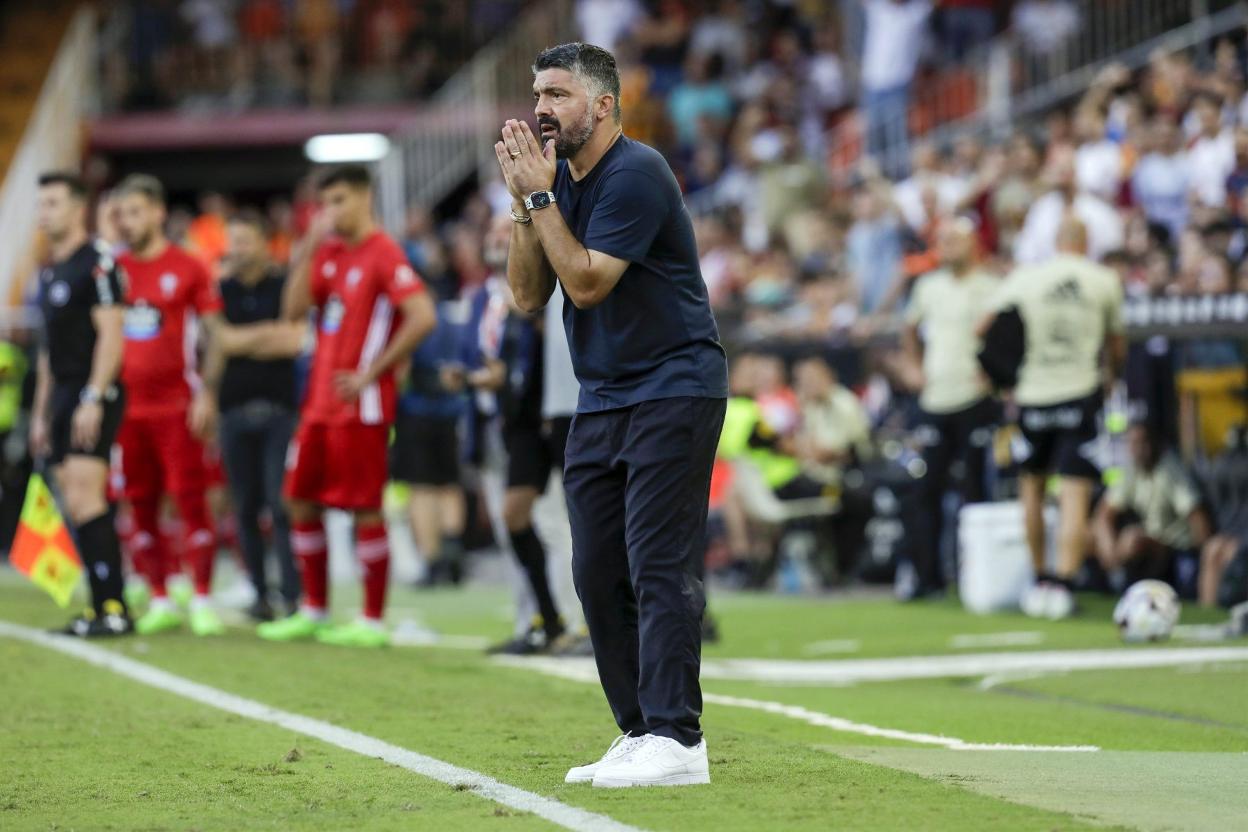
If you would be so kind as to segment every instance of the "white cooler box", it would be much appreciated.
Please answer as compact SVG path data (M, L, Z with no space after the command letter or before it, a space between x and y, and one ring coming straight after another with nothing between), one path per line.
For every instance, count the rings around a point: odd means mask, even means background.
M958 537L959 567L959 595L965 608L977 614L1018 609L1023 594L1035 578L1026 540L1022 506L1016 501L964 505L959 512ZM1057 512L1054 506L1045 506L1047 554L1052 557Z

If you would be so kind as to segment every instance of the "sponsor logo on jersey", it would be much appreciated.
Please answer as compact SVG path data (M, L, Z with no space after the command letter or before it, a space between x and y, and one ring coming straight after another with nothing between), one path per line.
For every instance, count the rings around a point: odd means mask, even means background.
M167 299L172 297L178 286L178 279L177 275L171 272L166 272L160 276L159 283L162 295Z
M69 301L71 292L69 285L63 281L57 281L52 283L48 290L48 299L51 305L58 307L64 306Z
M334 334L340 329L345 312L345 307L338 295L334 294L330 296L322 311L321 316L320 328L323 333Z
M124 317L124 335L127 340L141 341L155 339L160 334L162 317L159 309L149 305L144 301L140 300L126 310Z

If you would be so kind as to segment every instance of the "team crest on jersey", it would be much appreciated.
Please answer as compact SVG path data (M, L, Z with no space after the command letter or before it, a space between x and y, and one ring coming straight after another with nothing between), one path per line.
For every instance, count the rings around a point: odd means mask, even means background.
M178 283L178 279L177 275L171 272L166 272L161 275L159 282L162 295L166 298L171 298L176 290Z
M408 264L401 264L396 267L395 276L395 282L400 286L406 286L412 284L415 280L415 272Z
M330 296L322 311L320 325L321 331L326 334L336 333L340 329L345 311L345 307L338 295L334 294Z
M362 270L358 267L352 267L347 273L346 278L347 284L349 288L354 288L360 281L363 275Z
M48 298L51 305L58 307L64 306L68 302L71 293L69 285L62 281L58 281L51 284L48 290Z
M335 276L337 269L337 264L332 261L328 261L323 264L322 271L322 276L327 279L329 279Z
M153 339L159 335L161 326L161 311L141 300L125 310L124 319L124 335L127 340L141 341Z

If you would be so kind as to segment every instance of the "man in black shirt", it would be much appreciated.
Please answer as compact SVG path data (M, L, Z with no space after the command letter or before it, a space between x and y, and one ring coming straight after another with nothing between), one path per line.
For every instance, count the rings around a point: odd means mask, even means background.
M281 495L285 458L296 419L294 359L303 349L304 326L279 320L285 276L268 261L265 222L255 212L241 212L228 222L226 264L229 274L220 283L225 317L206 361L205 383L217 391L222 455L235 508L245 562L257 596L248 614L261 622L273 619L265 566L266 550L258 521L267 506L272 521L273 545L281 575L280 592L288 613L297 609L301 582L291 552L289 522Z
M114 524L114 511L107 498L108 462L124 408L124 394L118 381L123 348L124 278L107 245L88 238L85 222L87 189L78 176L67 173L46 173L39 178L38 224L50 243L51 263L40 272L39 301L43 317L43 340L39 351L37 384L30 431L31 456L45 458L64 503L66 518L73 529L91 587L92 608L70 623L65 632L84 637L127 634L133 627L123 597L124 584L120 547Z
M709 783L709 766L700 724L702 698L699 683L705 537L711 473L726 406L728 370L700 269L691 221L672 170L658 151L622 135L618 72L614 56L599 47L574 42L550 48L536 57L533 90L541 144L526 123L509 121L494 149L511 194L515 227L508 262L508 278L519 307L531 313L545 306L554 291L565 293L564 324L581 394L566 446L564 481L573 536L573 573L593 645L600 681L624 737L599 762L569 770L566 782L592 782L595 787L670 786Z

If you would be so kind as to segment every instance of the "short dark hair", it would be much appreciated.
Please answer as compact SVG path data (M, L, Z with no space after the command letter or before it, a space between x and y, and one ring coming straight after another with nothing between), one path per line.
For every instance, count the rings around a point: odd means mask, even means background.
M593 98L608 93L614 97L613 117L617 123L621 118L619 73L615 58L609 51L597 46L580 42L573 42L550 47L539 53L532 66L533 75L547 69L563 69L570 73L586 86Z
M38 178L38 186L41 188L56 185L64 185L74 199L85 200L88 190L83 178L75 173L68 171L48 171L41 174Z
M154 176L147 174L135 173L124 178L115 191L118 196L125 196L133 194L138 194L162 206L166 204L165 189L159 180Z
M268 224L266 220L259 212L254 209L248 208L243 208L231 215L226 224L249 226L262 236L268 237Z
M360 164L344 164L327 169L317 179L317 188L319 192L339 184L344 184L356 189L366 189L372 186L372 177L368 168Z

